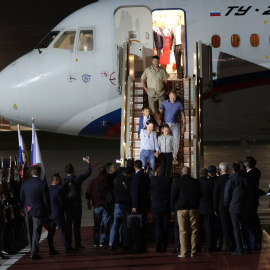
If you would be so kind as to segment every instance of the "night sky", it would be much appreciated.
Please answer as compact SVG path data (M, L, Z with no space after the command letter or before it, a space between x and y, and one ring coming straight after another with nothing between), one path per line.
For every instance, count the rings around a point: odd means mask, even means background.
M66 17L82 7L97 1L91 0L77 0L73 1L55 0L17 0L13 1L7 0L0 0L0 47L0 71L13 61L32 50L47 33L55 26Z

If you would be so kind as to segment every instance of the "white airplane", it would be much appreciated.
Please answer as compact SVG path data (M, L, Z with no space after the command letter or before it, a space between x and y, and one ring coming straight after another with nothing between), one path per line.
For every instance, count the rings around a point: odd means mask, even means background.
M211 53L205 58L210 57L202 75L204 88L203 123L205 140L263 139L269 138L270 120L269 90L270 78L270 6L269 1L235 0L139 0L135 2L130 0L101 0L76 11L61 22L39 43L35 49L13 62L0 73L0 115L9 121L31 127L33 117L36 127L42 130L67 134L111 138L119 138L120 130L122 98L117 90L118 71L116 67L118 59L116 45L120 46L129 40L142 45L148 52L148 57L153 51L152 22L156 12L163 13L167 24L171 24L175 13L182 14L182 22L185 26L186 36L186 75L192 77L196 70L195 56L197 40L209 45L205 47Z

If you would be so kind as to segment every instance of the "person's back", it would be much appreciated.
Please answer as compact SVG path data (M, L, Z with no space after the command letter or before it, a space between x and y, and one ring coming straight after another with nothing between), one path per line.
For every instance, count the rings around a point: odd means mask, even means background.
M49 199L48 192L48 188L47 183L41 180L37 177L32 177L32 178L25 180L22 185L21 194L21 200L25 206L27 206L29 210L29 213L31 216L44 217L50 212L50 207L48 197Z
M114 190L115 200L115 204L119 204L130 205L131 207L131 197L130 192L131 182L131 178L127 176L123 175L121 175L117 177L114 182Z
M205 177L201 177L197 180L199 180L201 187L203 196L202 197L200 201L199 208L199 214L205 214L210 215L208 214L213 214L213 197L214 187L214 183L212 180L212 179Z
M137 210L146 212L145 211L145 209L148 209L150 205L150 198L149 191L150 179L148 174L146 174L143 170L139 170L133 177L131 185L131 189L132 203L136 204L137 208Z
M229 178L229 174L228 173L224 173L218 177L217 178L215 182L214 191L214 211L223 211L224 209L224 192L226 183Z
M151 182L150 187L152 190L152 209L155 209L161 211L159 212L165 211L169 211L170 207L170 200L171 186L172 180L168 177L167 177L163 174L162 174L152 178Z
M178 185L178 191L179 193L178 198L176 202L176 206L178 210L191 209L198 209L200 200L202 195L202 193L199 181L197 179L193 178L189 175L188 176L187 174L182 176L182 177L175 180L175 184Z
M235 172L235 173L231 175L226 185L224 195L225 196L224 200L228 203L228 195L231 196L229 203L229 208L230 212L239 213L243 210L246 210L249 202L249 189L248 182L246 177L242 176L237 172Z
M62 191L59 187L55 185L51 185L49 188L50 201L51 205L51 214L50 218L52 219L57 218L64 218L64 200L62 195Z

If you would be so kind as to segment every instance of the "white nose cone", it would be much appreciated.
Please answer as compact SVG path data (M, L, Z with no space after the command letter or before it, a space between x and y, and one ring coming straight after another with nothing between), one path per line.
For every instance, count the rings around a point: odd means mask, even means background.
M25 123L25 118L22 94L20 90L20 85L18 80L17 69L17 63L15 62L6 67L3 71L0 72L0 116L12 122L19 123Z

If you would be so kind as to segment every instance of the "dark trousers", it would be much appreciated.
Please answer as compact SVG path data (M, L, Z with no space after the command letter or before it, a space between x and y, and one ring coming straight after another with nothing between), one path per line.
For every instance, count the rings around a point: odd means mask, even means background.
M250 207L249 208L249 225L250 239L251 245L252 247L256 247L261 246L262 236L262 231L261 227L260 220L257 213L258 207L259 206L252 206Z
M170 212L169 211L161 212L157 210L153 209L152 210L155 223L155 231L156 245L157 249L161 249L162 247L165 251L167 249L168 241L168 228L169 224Z
M53 242L53 238L56 230L56 227L58 227L60 231L63 244L64 244L66 250L67 250L71 248L71 244L68 241L66 231L66 224L64 219L51 219L49 223L49 228L48 232L47 241L49 248L50 252L54 251L55 250Z
M228 211L220 211L219 214L222 226L223 234L227 251L229 251L234 250L235 246L235 242L233 232L233 228L231 220L231 218Z
M24 211L26 224L27 226L27 235L28 241L31 251L31 257L38 255L39 249L39 242L42 230L42 218L38 217L33 217L30 215L29 214L26 209Z
M172 153L160 153L160 158L162 167L165 169L166 173L167 176L169 177L173 176L171 174L172 158Z
M176 64L177 70L177 78L179 79L183 78L183 73L181 63L181 57L183 60L183 69L185 69L184 64L184 49L183 45L176 45L175 48L174 52Z
M234 234L236 245L236 250L238 251L242 251L243 249L243 244L249 249L250 248L250 244L248 230L248 213L244 211L241 213L234 213L230 212L230 214L234 230Z
M135 230L136 236L137 250L140 251L147 251L147 217L148 209L147 207L146 211L139 211L138 209L138 214L141 214L142 216L142 227L140 228L136 228Z
M72 224L74 227L74 232L75 244L75 248L79 248L81 245L81 235L80 231L82 214L82 208L81 203L75 202L70 202L66 204L65 214L66 212L66 224L67 238L69 243L71 244L72 242Z
M222 249L223 241L223 234L221 222L220 217L219 217L215 215L213 217L213 227L212 238L213 248L217 250L215 251L218 251Z
M180 250L180 240L179 227L177 215L177 210L175 206L174 217L174 234L175 248Z
M212 236L213 234L213 214L208 214L204 215L200 214L199 217L199 230L200 242L202 243L204 240L205 238L205 248L206 252L210 252L213 246Z

